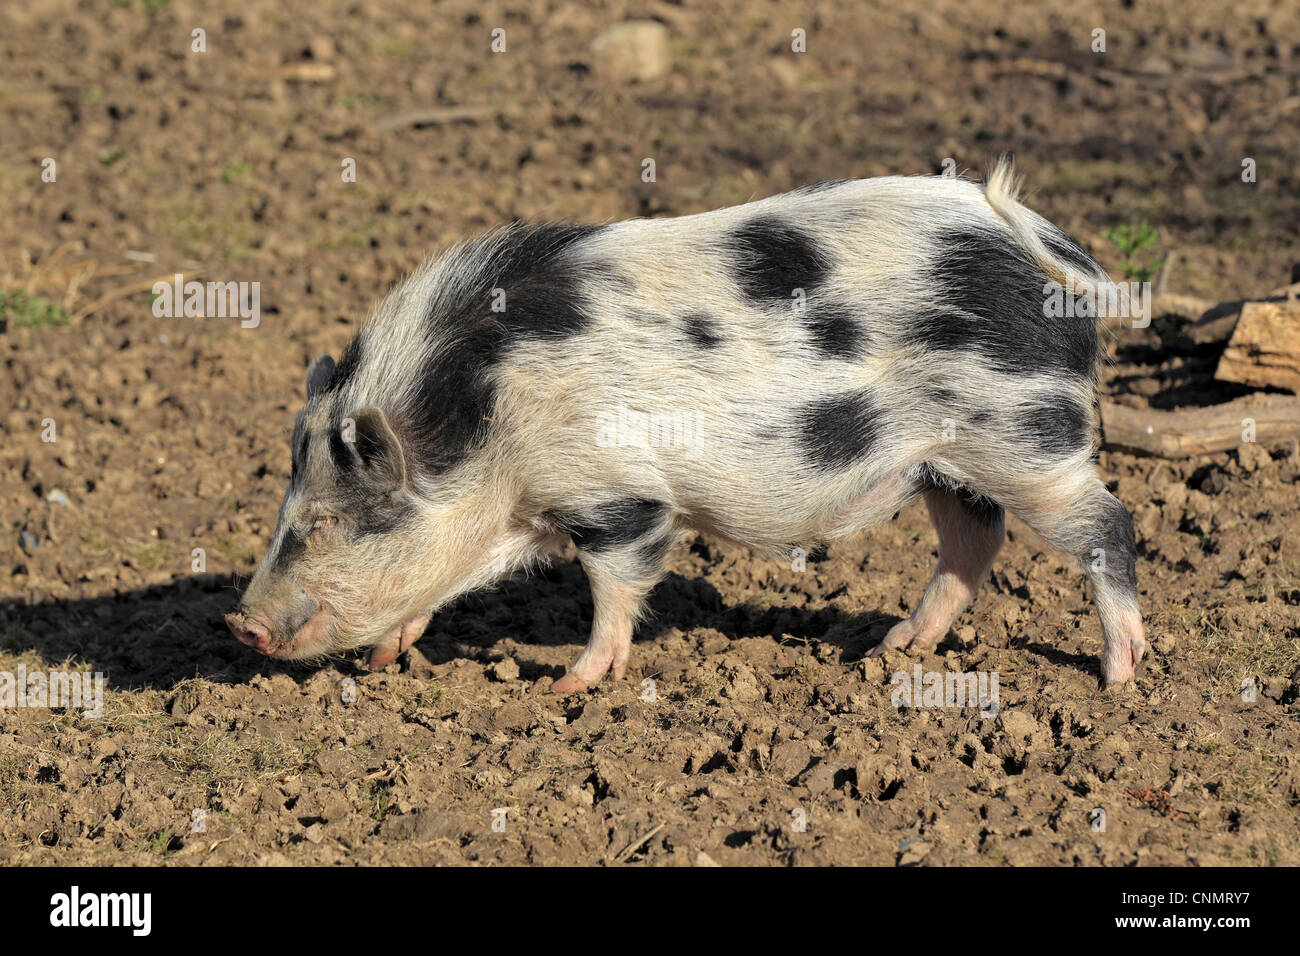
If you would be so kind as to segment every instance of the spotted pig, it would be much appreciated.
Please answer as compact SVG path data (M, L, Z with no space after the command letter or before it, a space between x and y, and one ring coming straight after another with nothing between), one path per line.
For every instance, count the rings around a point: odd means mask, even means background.
M939 536L939 565L912 615L889 630L874 652L935 645L969 601L1003 542L1007 510L1082 565L1092 583L1103 636L1100 671L1107 687L1129 681L1144 650L1130 515L1099 479L1095 464L1098 323L1094 317L1048 317L1049 291L1106 281L1105 274L1075 241L1018 202L1012 170L1001 162L983 185L955 177L895 177L822 183L744 205L691 216L589 225L510 225L457 246L423 265L380 303L337 362L322 355L307 370L307 399L292 432L292 475L270 545L229 624L240 641L277 658L310 658L365 648L372 667L388 663L417 640L437 608L542 559L571 538L590 583L595 608L589 642L552 690L571 693L626 674L637 618L683 533L695 530L780 555L867 529L923 496Z

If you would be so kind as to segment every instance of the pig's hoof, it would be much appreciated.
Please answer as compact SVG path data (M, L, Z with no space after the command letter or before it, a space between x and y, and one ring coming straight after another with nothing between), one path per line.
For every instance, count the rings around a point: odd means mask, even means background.
M381 645L370 650L366 658L366 666L371 670L381 669L394 661L398 655L397 648Z
M1103 660L1102 673L1103 678L1102 687L1103 691L1117 690L1134 678L1136 667L1143 655L1145 648L1145 641L1141 639L1133 639L1113 657L1108 654ZM1118 657L1117 662L1114 657Z
M421 637L430 618L428 615L421 615L406 622L391 631L377 644L371 648L366 657L366 666L373 670L384 667L393 662L399 655L407 650Z
M867 656L878 657L891 650L902 650L907 647L912 646L923 647L927 645L921 641L923 636L918 633L911 619L895 624L881 641L867 652Z
M1121 691L1126 684L1134 677L1131 668L1126 674L1122 673L1109 676L1103 675L1102 688L1102 692Z
M565 694L585 692L588 688L587 682L574 673L569 672L551 685L550 692L560 694Z
M394 661L402 650L399 631L394 631L387 636L379 643L370 648L365 660L367 667L372 670L376 670L386 666Z

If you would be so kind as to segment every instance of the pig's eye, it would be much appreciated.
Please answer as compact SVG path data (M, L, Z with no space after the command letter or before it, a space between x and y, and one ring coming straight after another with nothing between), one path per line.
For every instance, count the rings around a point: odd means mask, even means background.
M318 515L314 517L311 527L311 533L325 532L336 524L338 520L337 517L329 515Z

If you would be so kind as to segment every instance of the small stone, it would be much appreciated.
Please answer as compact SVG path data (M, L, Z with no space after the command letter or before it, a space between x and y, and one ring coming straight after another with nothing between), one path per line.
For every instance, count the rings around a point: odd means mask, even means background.
M518 679L520 675L520 669L516 661L512 658L506 658L492 665L490 672L495 680L503 682L510 682Z
M877 684L883 681L884 677L884 668L882 663L879 658L870 657L861 659L860 666L864 682L871 684Z
M911 866L919 864L930 852L931 848L929 843L919 839L914 841L909 841L905 847L901 849L901 854L898 862L898 866Z
M594 796L592 792L585 788L574 785L567 788L564 793L564 799L566 803L576 807L591 807L594 803Z
M334 41L327 35L318 35L310 40L307 50L311 59L317 61L327 61L333 58L335 51Z
M591 45L594 71L605 79L619 82L648 82L664 77L671 71L672 61L668 30L663 24L650 20L633 20L614 25L599 35Z
M1238 461L1243 470L1249 473L1253 473L1263 467L1267 467L1272 464L1271 455L1257 443L1243 443L1237 451Z
M1000 714L999 721L1002 730L1012 739L1023 741L1032 737L1037 727L1036 721L1030 716L1021 711L1005 711Z

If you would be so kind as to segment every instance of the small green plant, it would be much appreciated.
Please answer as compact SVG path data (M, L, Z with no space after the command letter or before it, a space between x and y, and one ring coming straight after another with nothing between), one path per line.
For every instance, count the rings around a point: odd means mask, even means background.
M106 166L114 165L128 156L128 151L120 147L106 147L97 154L97 158L100 163Z
M171 828L168 827L149 836L143 843L142 848L147 852L154 854L161 854L165 853L169 850L172 840L172 835Z
M810 687L815 689L821 682L821 669L811 656L803 656L799 660L792 669L792 674Z
M1163 257L1146 264L1141 264L1139 253L1155 245L1158 239L1158 230L1144 220L1136 226L1124 225L1116 226L1102 233L1103 237L1112 243L1126 259L1121 268L1128 280L1144 283L1150 281L1164 263Z
M164 542L159 540L153 540L136 549L133 558L137 566L143 571L156 571L161 569L168 563L169 551L168 545Z
M28 328L37 330L67 324L69 317L67 310L38 296L33 296L22 290L13 292L0 292L0 332L12 328Z
M392 806L391 781L379 780L372 786L370 794L370 806L369 815L380 822L384 820Z
M252 167L250 163L242 160L236 160L228 163L223 167L220 173L220 178L223 183L229 183L241 178L251 171Z

